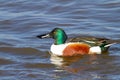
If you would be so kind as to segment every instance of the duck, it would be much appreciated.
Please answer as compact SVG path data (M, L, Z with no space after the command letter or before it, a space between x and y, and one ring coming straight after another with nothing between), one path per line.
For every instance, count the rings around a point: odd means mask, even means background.
M84 38L79 37L75 38L72 38L68 40L67 41L68 37L65 31L61 28L54 28L53 30L48 33L40 35L37 35L37 37L41 39L48 38L52 38L54 39L54 43L52 44L50 48L50 52L54 55L59 56L75 56L79 55L94 54L101 54L106 51L108 51L109 47L114 44L116 43L113 43L109 42L109 39L103 38L97 38L91 37L93 38L88 38L82 37Z

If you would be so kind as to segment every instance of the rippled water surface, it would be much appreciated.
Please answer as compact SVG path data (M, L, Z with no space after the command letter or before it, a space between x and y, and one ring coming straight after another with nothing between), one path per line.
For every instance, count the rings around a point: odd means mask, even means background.
M36 39L36 35L48 32L54 28L57 27L63 28L66 32L69 37L76 37L82 35L92 36L99 37L103 37L118 41L119 42L120 38L120 0L0 0L0 80L120 80L120 45L119 43L114 45L110 48L108 54L98 55L90 55L75 57L64 58L58 57L50 56L49 52L49 48L53 41L52 39L47 39L41 40L37 38Z

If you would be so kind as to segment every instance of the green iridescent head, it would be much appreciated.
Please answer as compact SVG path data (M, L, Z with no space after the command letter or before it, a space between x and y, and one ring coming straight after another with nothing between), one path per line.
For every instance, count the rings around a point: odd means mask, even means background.
M38 37L42 39L43 38L52 38L56 41L54 43L55 45L64 44L66 42L67 38L67 36L63 29L59 28L56 28L54 29L49 33L37 36Z

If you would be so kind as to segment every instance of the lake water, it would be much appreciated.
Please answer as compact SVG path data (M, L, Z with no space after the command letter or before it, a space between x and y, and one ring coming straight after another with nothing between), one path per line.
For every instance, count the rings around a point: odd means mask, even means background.
M92 36L97 37L102 37L108 38L114 40L120 41L120 0L0 0L0 80L120 80L120 45L119 43L112 46L109 50L108 54L96 55L89 55L76 57L66 58L56 57L50 56L49 52L49 48L53 41L52 39L47 39L41 40L36 37L36 35L48 32L57 27L63 28L69 37L76 37L82 35Z

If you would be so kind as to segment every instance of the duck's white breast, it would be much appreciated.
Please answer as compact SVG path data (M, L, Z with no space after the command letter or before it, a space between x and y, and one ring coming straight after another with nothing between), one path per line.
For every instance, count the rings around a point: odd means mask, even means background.
M71 43L68 43L64 44L56 45L52 44L50 50L52 53L53 54L60 56L61 56L63 55L63 51L69 44L73 44Z
M50 51L53 52L51 53L59 56L62 56L64 54L62 53L65 48L67 45L63 44L59 45L56 45L52 44L51 47Z

